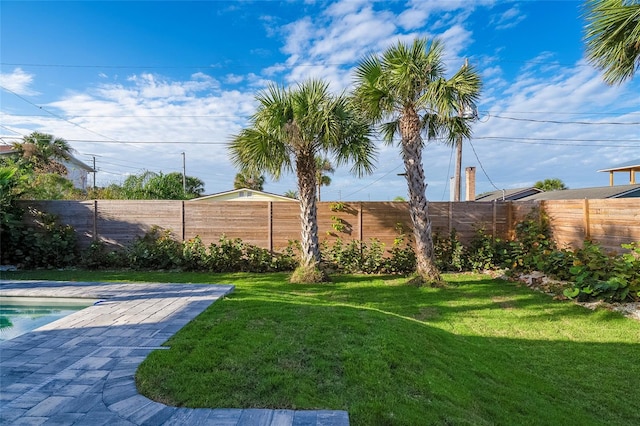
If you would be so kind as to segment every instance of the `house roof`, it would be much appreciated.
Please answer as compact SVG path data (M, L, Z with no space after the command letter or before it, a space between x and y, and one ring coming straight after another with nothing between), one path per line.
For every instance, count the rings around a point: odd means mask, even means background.
M259 191L247 188L242 188L229 191L221 192L192 199L188 201L206 201L208 200L213 201L217 199L230 199L241 198L245 200L255 197L256 201L262 201L265 199L270 199L274 201L280 201L297 202L298 200L283 196L262 191ZM262 200L256 199L258 198L262 198ZM247 195L248 192L252 195Z
M520 199L521 201L538 200L557 200L580 199L594 199L621 198L640 197L640 184L626 185L610 186L572 189L544 192Z
M636 171L640 171L640 159L636 159L616 166L611 168L603 169L597 171L599 172L615 172Z
M527 188L522 188L510 189L498 190L485 193L481 194L476 197L475 201L480 201L484 202L489 201L512 201L517 200L542 192L542 190L532 187Z
M0 155L8 155L14 153L15 151L11 145L6 145L0 144Z

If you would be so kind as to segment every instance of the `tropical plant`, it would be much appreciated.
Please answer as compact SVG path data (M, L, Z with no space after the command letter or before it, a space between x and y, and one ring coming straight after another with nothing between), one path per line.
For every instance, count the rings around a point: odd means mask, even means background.
M321 202L321 186L327 186L331 184L331 178L326 173L332 173L336 172L328 158L319 156L315 158L316 164L316 176L317 196L317 200Z
M284 196L289 198L296 199L296 201L299 197L298 192L294 190L287 190L284 194Z
M586 0L584 17L586 21L584 37L586 43L588 60L597 68L604 72L603 79L609 85L620 84L626 80L631 79L640 65L640 0Z
M567 187L561 179L555 178L547 179L541 181L537 181L534 185L534 187L545 191L565 190Z
M200 179L190 176L186 176L183 183L183 177L181 173L177 172L166 174L149 171L145 171L137 175L129 175L121 186L111 184L108 188L109 192L115 195L115 198L124 199L161 199L166 200L170 199L175 200L190 199L200 197L204 191L204 183Z
M454 143L457 137L470 137L469 122L457 114L461 105L471 104L477 95L479 80L471 67L463 66L450 80L444 77L445 70L442 58L443 46L437 39L429 43L424 39L417 39L410 45L400 42L389 48L381 56L371 55L362 60L356 70L356 88L354 93L357 105L368 118L379 125L385 142L392 144L396 135L400 136L400 144L408 187L409 207L416 244L417 270L416 283L436 283L440 281L440 274L434 262L434 255L431 222L428 212L428 201L425 194L426 186L422 162L423 132L428 140L443 136L447 142Z
M236 174L233 185L234 189L244 189L242 188L252 189L258 191L263 191L265 179L264 175L246 170L243 170Z
M67 141L61 138L57 138L52 135L33 131L30 135L24 136L21 142L13 144L13 149L19 157L18 163L20 167L28 168L37 173L45 174L50 173L66 176L67 171L66 167L60 161L69 159L72 152L72 148Z
M369 138L370 126L357 115L346 96L331 94L327 83L319 80L309 80L292 88L285 88L270 84L267 89L256 96L259 105L256 113L251 117L250 125L233 138L229 145L231 160L240 168L266 173L277 179L285 172L296 172L301 213L301 268L309 270L318 269L321 258L318 236L316 194L316 155L332 156L337 165L353 161L352 171L358 176L372 171L375 146ZM306 273L296 273L296 277L320 278L321 274Z

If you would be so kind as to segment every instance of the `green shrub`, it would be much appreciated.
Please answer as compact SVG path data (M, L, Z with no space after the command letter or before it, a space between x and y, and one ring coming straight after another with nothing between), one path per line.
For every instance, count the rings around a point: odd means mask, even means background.
M117 268L128 267L129 263L126 250L120 249L110 249L106 243L102 241L93 241L87 249L82 250L80 264L84 267L91 269L96 269Z
M389 252L390 253L390 257L386 259L385 272L395 274L406 274L416 271L416 256L410 241L406 241L404 235L400 235L394 239L393 245Z
M246 263L244 256L244 244L239 238L231 240L224 235L219 239L218 244L212 242L209 247L209 254L207 258L207 270L214 272L229 272L242 271L246 269L245 265Z
M585 241L583 248L576 251L574 263L570 270L574 284L573 288L565 290L564 294L568 297L583 300L597 299L613 301L640 300L640 245L636 243L622 245L630 252L619 255L605 253L599 245L589 241Z
M6 264L14 264L20 268L61 268L74 265L80 260L75 231L71 226L59 224L55 215L33 210L29 213L34 219L33 225L28 225L21 221L13 221L5 223L3 229L2 262Z
M434 246L434 254L436 266L439 270L444 271L459 272L464 270L466 265L464 257L464 248L457 236L455 229L453 229L447 238L441 238L438 234L434 234L433 238Z
M163 229L154 225L145 235L136 239L132 244L128 251L127 255L130 267L137 269L175 269L181 266L182 260L182 245L171 237L171 230Z
M182 247L182 268L187 271L207 271L207 261L208 257L207 248L199 236L193 238L183 242Z
M484 229L478 229L475 234L468 247L466 247L464 253L466 264L469 269L474 271L493 270L503 267L510 257L510 243L498 238L495 238L485 233Z
M515 226L515 240L510 242L506 256L505 265L514 271L529 272L533 270L545 270L546 258L552 251L556 250L555 242L551 239L548 218L535 208L524 220Z

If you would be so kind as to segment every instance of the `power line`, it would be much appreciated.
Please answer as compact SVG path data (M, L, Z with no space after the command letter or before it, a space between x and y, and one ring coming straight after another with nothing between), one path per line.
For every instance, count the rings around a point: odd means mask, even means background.
M545 142L640 142L640 139L579 139L557 138L537 138L515 137L503 137L486 136L482 137L474 137L475 140L499 140L509 142L539 144L544 145L567 146L582 146L601 147L606 145L598 144L576 144L544 143ZM636 145L621 145L617 144L615 145L611 144L606 147L639 147Z
M0 88L14 95L25 102L43 111L56 118L64 121L77 127L87 131L98 136L108 139L115 142L119 142L114 139L100 133L87 128L71 121L40 106L32 102L15 92L1 85L0 84Z
M474 147L470 140L469 141L469 145L470 145L475 156L484 174L487 178L490 183L496 190L500 190L493 182L487 173L481 161L480 160Z
M523 118L510 117L497 115L489 115L489 118L496 118L516 121L520 121L540 123L561 124L567 124L590 125L640 125L640 122L598 122L576 121L567 121L547 120L543 120Z

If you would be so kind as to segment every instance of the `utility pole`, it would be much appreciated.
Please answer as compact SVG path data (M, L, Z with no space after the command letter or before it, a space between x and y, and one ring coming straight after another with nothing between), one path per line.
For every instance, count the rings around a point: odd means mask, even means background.
M182 152L182 177L183 189L183 193L186 194L186 165L185 152Z
M97 171L96 166L96 159L94 155L93 158L93 188L95 191L96 187L96 175Z
M461 176L462 148L463 140L462 135L458 134L456 142L456 160L454 176L454 192L453 201L460 201L461 189ZM464 117L465 106L461 103L459 106L459 118L462 120ZM465 67L468 67L468 59L465 58Z

